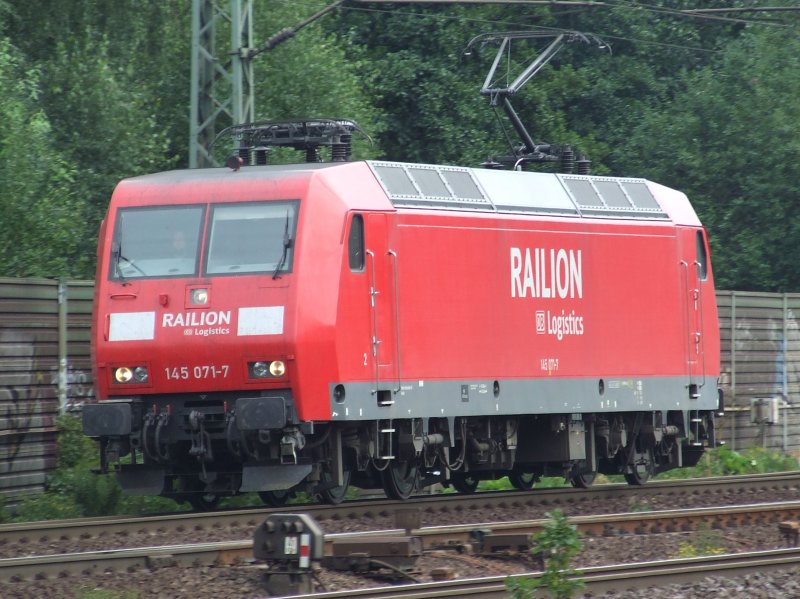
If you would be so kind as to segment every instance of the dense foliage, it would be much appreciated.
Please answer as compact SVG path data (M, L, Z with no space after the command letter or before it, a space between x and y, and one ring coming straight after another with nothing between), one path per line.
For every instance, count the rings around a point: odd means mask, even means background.
M351 0L255 60L256 119L323 115L355 118L370 135L374 144L358 147L360 157L475 165L507 149L518 141L503 115L497 117L479 92L494 55L494 47L477 47L470 57L463 54L469 40L492 31L572 29L595 34L604 44L571 43L514 97L514 104L535 140L571 144L593 161L593 172L647 177L687 192L710 232L719 287L791 292L800 289L800 275L793 258L799 224L792 216L798 202L793 187L799 175L800 74L800 11L686 13L689 8L795 7L793 0L651 0L607 0L594 6L559 4L372 4ZM0 0L0 276L93 277L95 235L113 186L120 178L188 165L190 82L191 0ZM311 16L331 0L274 0L254 3L254 35L257 44ZM515 42L502 76L514 77L548 42ZM220 31L218 46L230 43Z

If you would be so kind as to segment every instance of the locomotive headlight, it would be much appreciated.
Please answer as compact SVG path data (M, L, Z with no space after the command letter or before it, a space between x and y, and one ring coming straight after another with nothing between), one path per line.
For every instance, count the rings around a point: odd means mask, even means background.
M134 367L119 367L114 370L114 380L120 384L144 384L148 383L149 375L147 368L143 366L138 366Z
M286 370L285 365L283 361L276 360L270 363L269 367L269 371L272 376L276 377L280 377L284 375Z
M266 378L269 373L269 366L267 362L259 361L250 364L250 370L252 378Z
M247 364L250 378L258 379L271 378L278 378L284 376L286 372L285 362L278 360L269 362L263 361L251 362Z
M208 303L209 297L208 289L204 288L198 288L190 290L190 303L193 305L205 305Z
M148 377L149 379L147 368L141 366L137 366L133 371L133 378L134 382L143 384L148 382Z
M119 383L129 383L133 378L133 372L130 368L126 367L120 367L115 370L114 376L115 380Z

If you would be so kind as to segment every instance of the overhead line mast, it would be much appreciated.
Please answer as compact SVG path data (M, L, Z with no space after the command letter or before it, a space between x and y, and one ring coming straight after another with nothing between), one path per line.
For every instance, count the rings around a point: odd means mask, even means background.
M252 60L245 50L251 48L253 37L252 17L253 13L253 0L230 0L226 3L218 0L192 0L192 40L189 163L190 168L218 166L209 150L215 138L219 118L225 126L254 121L254 97ZM230 27L230 51L219 56L217 46L217 34L220 27Z

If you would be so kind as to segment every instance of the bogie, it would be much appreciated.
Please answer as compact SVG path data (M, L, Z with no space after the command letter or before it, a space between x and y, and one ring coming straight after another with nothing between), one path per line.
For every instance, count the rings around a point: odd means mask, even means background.
M142 454L142 430L127 439L104 439L103 447L115 458L118 446L132 447L133 463L120 468L121 483L129 488L144 484L155 492L189 501L197 509L213 509L222 497L248 490L244 486L268 483L271 490L258 492L266 505L283 506L295 491L303 491L325 503L337 504L345 499L351 480L364 487L381 487L388 498L403 500L435 483L448 484L461 493L474 493L480 481L507 477L514 488L530 491L541 476L561 476L578 489L592 486L598 472L623 475L629 484L642 485L657 473L675 466L685 455L692 459L697 436L686 434L681 413L641 412L613 415L594 414L533 417L470 417L448 420L403 419L328 426L288 426L281 430L244 433L233 426L224 428L227 438L209 434L206 440L206 453L171 464L162 457L180 453L182 445L194 447L184 439L163 446L162 453L144 452L143 464L136 465L136 456ZM702 413L705 432L712 413ZM202 459L213 454L215 461ZM256 459L263 465L254 467Z

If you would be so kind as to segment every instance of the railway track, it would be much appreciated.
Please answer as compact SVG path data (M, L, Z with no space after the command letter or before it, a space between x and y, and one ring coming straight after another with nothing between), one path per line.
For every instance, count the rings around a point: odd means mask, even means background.
M0 582L16 582L49 578L64 578L72 575L128 571L134 568L153 568L207 564L227 565L246 563L253 556L253 542L248 540L182 545L175 545L0 559ZM697 530L702 526L719 529L754 523L774 524L778 536L778 523L784 520L800 518L800 501L787 503L691 509L573 517L569 519L584 536L606 536L632 534L648 535L669 532L688 532ZM472 534L476 529L509 534L528 534L540 531L547 519L451 526L424 527L411 532L421 539L425 551L450 547L455 549L469 544ZM366 532L325 535L325 555L331 555L331 548L334 541L361 539L371 536L401 535L406 531L384 530ZM793 548L774 553L775 562L784 564L789 560L800 561L800 550ZM698 559L677 566L688 569L690 565L717 563L709 559ZM600 571L609 572L598 568L598 583ZM644 568L639 565L632 570Z
M796 492L800 500L800 472L679 480L653 481L641 487L633 487L623 484L600 485L589 489L557 488L507 492L486 492L469 495L444 494L416 496L403 502L380 499L349 501L339 505L300 504L277 508L264 507L203 513L187 512L137 517L107 517L6 524L0 525L0 546L11 543L39 541L44 543L74 539L126 534L163 535L188 531L209 531L229 526L254 529L271 513L308 513L324 526L326 522L340 522L357 519L381 519L391 524L398 509L417 509L425 513L458 513L466 510L489 511L502 507L523 511L527 508L579 508L584 503L595 503L599 500L623 500L632 506L639 498L657 494L666 494L691 497L693 502L702 496L713 502L714 497L734 490L745 497L754 498L765 492L782 491L789 494Z
M530 557L498 559L477 554L457 554L452 547L463 546L477 528L498 535L515 535L514 530L534 532L547 512L560 507L582 530L585 545L578 566L608 565L610 556L621 562L655 561L676 556L685 541L709 536L728 552L776 549L786 544L779 541L777 521L796 517L800 472L775 475L655 482L640 488L609 484L586 492L569 489L544 489L523 493L481 493L470 496L423 496L401 503L375 499L347 502L341 506L295 505L276 511L310 513L326 533L326 553L334 539L363 536L369 533L334 534L359 528L384 529L380 533L400 536L407 531L395 527L395 512L400 509L422 512L421 526L410 525L426 549L413 576L420 581L435 580L435 569L443 567L457 577L495 576L495 583L507 575L537 569ZM262 508L199 514L168 514L136 518L100 518L0 526L0 577L0 596L18 599L36 596L73 596L79 588L104 588L122 593L137 589L142 597L171 596L214 596L220 599L262 598L265 592L262 577L266 567L253 561L252 533L274 510ZM344 595L352 596L357 588L376 585L357 575L323 568L318 574L323 589L351 589ZM412 592L454 594L456 587L418 587ZM696 530L700 527L715 529L711 535L681 532L658 535L663 532ZM678 509L686 505L705 506L690 510ZM782 572L774 575L784 583L787 575ZM717 507L738 504L740 509Z
M668 560L654 562L612 565L582 569L579 578L586 584L585 591L594 594L644 589L670 584L693 582L713 575L732 577L796 567L800 560L800 548L788 548L775 550ZM491 576L447 581L389 586L379 586L334 592L318 592L311 595L298 595L297 598L334 599L353 597L373 597L377 599L418 599L465 595L487 599L508 599L506 584L509 576ZM151 565L157 558L139 550L115 557L117 567L127 568ZM181 557L193 554L195 561L201 556L215 553L217 549L212 543L207 547L173 547L168 557L161 557L161 568L175 556ZM82 571L95 572L98 567L90 561L97 557L88 554L83 557ZM541 573L532 572L524 575L513 575L509 578L536 577ZM63 556L62 564L68 563L72 556Z

